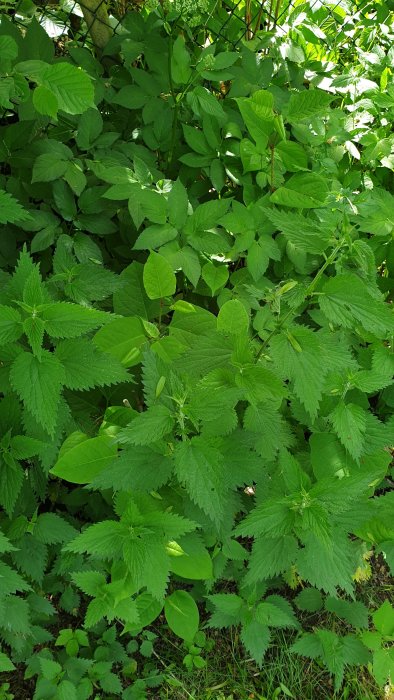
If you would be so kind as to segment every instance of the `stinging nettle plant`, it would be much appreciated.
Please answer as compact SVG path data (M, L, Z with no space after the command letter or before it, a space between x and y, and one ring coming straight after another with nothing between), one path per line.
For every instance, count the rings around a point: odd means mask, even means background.
M182 20L156 11L125 16L123 33L113 41L123 64L105 72L87 49L71 45L69 57L55 60L52 42L34 21L24 36L2 21L0 48L8 94L3 106L9 116L2 126L2 219L9 242L2 248L0 327L0 467L1 541L0 636L5 645L0 667L9 672L17 662L28 662L27 678L37 676L38 697L90 697L94 687L113 693L132 698L109 666L76 663L93 659L84 648L114 623L127 641L159 618L199 657L199 628L239 626L246 651L260 667L274 628L289 628L299 635L293 652L322 660L341 685L345 666L370 663L377 682L383 686L391 675L390 630L382 627L382 614L374 612L375 631L369 631L368 611L355 601L356 583L366 577L373 550L394 571L390 446L394 444L393 265L391 162L386 153L394 99L391 88L378 82L373 61L367 79L318 58L307 27L300 37L258 36L231 52L219 41L201 49L187 38ZM324 608L355 628L346 636L325 628L304 634L287 595L289 588L299 591L295 601L300 611ZM59 612L79 616L74 632L58 637L63 656L54 659L51 626ZM40 37L40 59L31 49L33 36ZM232 86L223 99L219 85L227 80Z

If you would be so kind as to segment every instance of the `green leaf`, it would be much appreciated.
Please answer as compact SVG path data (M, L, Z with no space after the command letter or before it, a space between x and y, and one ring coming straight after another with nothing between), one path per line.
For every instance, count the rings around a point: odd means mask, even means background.
M323 92L322 90L316 89L310 89L297 92L293 92L290 97L286 112L286 120L292 124L295 124L299 121L312 118L316 115L326 111L329 104L335 99L335 95Z
M322 609L323 604L323 600L321 592L315 588L309 587L302 590L296 597L294 601L296 605L300 610L310 612L316 612Z
M249 622L243 624L241 632L241 640L247 651L251 656L259 667L262 668L264 656L268 648L271 637L269 629L266 625L261 624L257 619L254 619Z
M186 222L188 214L188 197L187 190L178 178L173 184L169 194L167 202L168 204L169 223L177 229L181 229Z
M385 600L379 608L373 613L372 617L374 624L376 628L382 635L390 637L394 635L394 609L389 600Z
M8 306L0 305L0 345L3 345L14 342L19 339L23 332L21 316L17 310Z
M283 210L266 208L264 211L265 216L281 231L287 240L295 246L298 250L313 254L315 253L320 254L324 252L329 245L332 234L330 229L325 227L321 222L312 220L311 216L307 217L294 212L289 213Z
M295 562L298 549L297 540L292 536L287 535L277 538L258 538L253 544L252 551L249 563L248 571L245 577L245 584L252 585L260 581L276 576L281 573L290 569Z
M103 352L107 353L120 362L126 367L130 367L141 361L141 347L146 343L146 336L143 325L140 319L136 317L128 317L114 320L107 324L96 333L93 339L93 343Z
M344 620L357 629L368 628L368 608L360 601L348 601L338 598L328 597L325 602L325 609L330 612L335 614L340 618Z
M236 335L247 334L249 325L249 316L243 304L237 299L233 299L226 302L220 309L217 319L217 327L219 331Z
M380 337L385 337L389 333L393 333L394 327L394 315L391 308L369 290L368 286L355 274L348 273L336 276L328 280L323 288L323 293L319 298L320 308L328 319L333 323L342 325L347 328L352 328L359 323L368 331Z
M42 350L40 359L26 351L19 354L12 364L10 372L10 380L13 387L29 411L50 435L54 435L61 391L65 378L64 370L60 362L53 354L46 350Z
M47 658L40 657L39 662L41 668L41 672L44 678L48 680L53 680L59 676L62 671L62 667L59 663Z
M343 445L356 461L360 461L359 460L364 448L364 442L367 425L366 419L367 415L364 409L357 405L351 403L347 404L343 401L340 401L332 412L329 417L335 431Z
M0 653L0 673L7 672L9 672L15 670L15 666L14 665L7 655L1 652Z
M322 207L324 204L329 191L328 181L323 177L315 173L304 173L291 176L284 186L279 188L271 195L270 199L271 203L301 209L310 209Z
M58 302L54 304L47 305L42 308L41 316L45 323L45 330L51 337L60 338L75 338L96 328L108 322L110 316L104 312L94 309L78 305L65 302Z
M188 592L183 590L177 590L167 597L165 601L164 609L166 620L171 630L179 637L187 642L191 642L198 630L199 624L199 612L196 604L194 600Z
M38 113L56 119L59 106L58 98L54 92L48 87L44 85L39 85L33 92L32 99L34 107Z
M57 100L59 110L63 111L70 114L80 114L86 110L95 107L94 100L94 90L92 81L85 71L68 63L63 62L47 66L47 67L40 77L40 84L49 89L53 93Z
M224 265L217 266L210 262L204 265L201 272L203 279L211 290L212 296L216 294L219 289L225 285L228 279L229 275L227 267Z
M151 299L162 299L175 293L176 287L176 277L169 263L164 257L157 253L151 252L144 266L143 277L144 287L148 297Z
M219 523L223 518L227 501L227 490L226 469L222 455L217 448L213 447L204 438L194 437L188 442L180 442L175 449L175 469L179 481L184 484L189 495L215 523Z
M0 224L12 223L26 221L31 219L30 215L18 201L10 194L0 188Z
M53 355L61 362L64 372L64 386L70 389L77 390L89 389L98 386L105 386L130 381L130 376L127 371L116 358L107 353L100 351L90 340L77 338L59 342Z
M45 544L54 544L67 542L77 534L75 528L60 516L55 513L46 512L39 515L34 528L34 537Z
M160 439L172 431L175 421L171 411L165 406L159 404L150 407L145 411L136 415L129 425L118 433L118 441L122 444L147 445Z
M183 578L197 580L204 580L213 578L213 573L212 560L208 551L203 544L199 535L195 533L190 533L177 540L176 544L178 545L179 549L175 549L175 555L170 557L170 568L172 572ZM171 556L172 551L170 547L167 550Z
M111 438L105 436L95 437L96 438L87 439L62 454L54 466L50 471L53 475L72 483L84 484L89 483L109 465L116 456L117 451Z
M44 153L38 156L34 162L32 173L32 183L39 182L51 182L56 180L64 175L68 166L68 161L60 158L58 153L55 152L51 153Z
M394 655L393 648L382 648L373 652L373 663L372 668L374 677L379 685L383 686L389 678L391 679L394 675Z
M294 326L289 329L288 334L282 333L274 336L270 344L271 355L279 374L285 379L291 379L294 384L294 392L313 419L316 417L324 386L327 369L322 363L322 354L319 339L316 333L307 327Z
M87 595L93 597L99 597L106 584L106 579L103 574L95 571L82 571L80 572L75 572L71 574L72 581Z
M125 527L119 521L107 520L105 521L96 523L88 527L71 542L66 545L64 549L71 552L78 553L82 553L86 552L104 559L116 559L121 551L123 538L128 530L125 531Z

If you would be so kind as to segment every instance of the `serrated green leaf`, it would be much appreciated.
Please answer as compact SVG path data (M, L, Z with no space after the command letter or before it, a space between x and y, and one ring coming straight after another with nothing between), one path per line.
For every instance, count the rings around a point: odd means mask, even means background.
M340 401L330 415L329 418L337 435L347 451L351 454L354 459L358 461L363 451L365 436L367 425L366 419L367 415L364 409L357 405L351 403L347 404L343 401Z
M29 411L50 435L54 435L57 419L57 411L59 406L61 389L65 379L64 369L58 359L52 354L46 350L42 350L40 359L27 352L22 352L13 362L10 373L10 379L13 387Z
M118 441L123 444L147 445L157 441L169 433L173 428L175 421L171 411L165 406L159 404L150 407L145 411L135 416L128 426L119 432L118 437Z

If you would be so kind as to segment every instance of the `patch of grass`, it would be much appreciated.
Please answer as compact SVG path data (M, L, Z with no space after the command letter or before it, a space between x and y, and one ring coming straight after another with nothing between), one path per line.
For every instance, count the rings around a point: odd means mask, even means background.
M227 630L214 634L215 646L206 656L207 664L204 669L188 672L182 662L185 651L181 645L174 645L168 637L163 635L161 644L157 645L157 654L163 667L178 680L174 681L170 678L166 686L159 691L159 699L164 700L284 700L289 697L298 700L384 700L384 692L378 688L366 670L362 669L352 669L348 671L341 691L335 694L332 681L328 673L316 663L290 653L293 636L278 630L274 638L261 670L257 668L253 661L246 657L236 631Z

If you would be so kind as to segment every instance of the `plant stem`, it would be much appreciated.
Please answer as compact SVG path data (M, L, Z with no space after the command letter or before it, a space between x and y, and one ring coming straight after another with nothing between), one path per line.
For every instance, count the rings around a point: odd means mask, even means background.
M319 269L311 283L308 287L305 294L305 298L309 297L313 292L315 288L328 266L334 262L346 239L343 237L325 261L321 268ZM256 362L258 361L272 338L277 333L281 330L286 322L292 315L297 316L297 311L303 302L302 302L294 309L289 309L278 323L275 329L271 331L267 337L262 343L256 357Z

